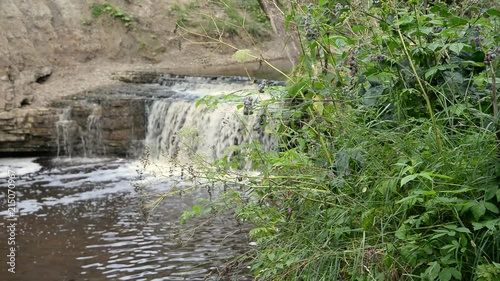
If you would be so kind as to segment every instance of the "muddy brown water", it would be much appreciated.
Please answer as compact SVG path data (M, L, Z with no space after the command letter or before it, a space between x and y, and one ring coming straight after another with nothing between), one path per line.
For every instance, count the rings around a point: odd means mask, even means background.
M132 160L114 159L83 159L23 158L7 159L0 159L0 230L0 280L174 280L251 280L245 266L241 266L222 276L218 274L229 259L250 250L247 237L248 227L240 224L231 215L223 216L200 226L203 221L199 219L182 226L178 224L180 215L199 198L208 198L206 192L200 190L192 194L167 199L146 221L141 212L141 203L131 183L136 177L136 165ZM7 255L10 247L6 236L9 216L7 209L8 170L17 173L15 188L17 203L15 241L16 248L15 273L8 272ZM158 190L169 182L156 183Z

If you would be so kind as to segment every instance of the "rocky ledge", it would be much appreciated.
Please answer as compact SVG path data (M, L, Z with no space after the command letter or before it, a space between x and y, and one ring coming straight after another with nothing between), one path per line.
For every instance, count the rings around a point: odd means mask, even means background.
M29 155L92 156L108 154L110 155L129 156L140 151L142 141L145 137L145 108L146 100L132 96L114 96L99 89L82 93L59 100L53 103L51 107L43 108L20 108L0 113L0 154L7 155Z
M9 111L0 112L0 153L36 153L41 154L54 152L57 149L54 147L55 143L56 130L54 125L59 118L58 110L54 108L45 108L29 109L20 108Z

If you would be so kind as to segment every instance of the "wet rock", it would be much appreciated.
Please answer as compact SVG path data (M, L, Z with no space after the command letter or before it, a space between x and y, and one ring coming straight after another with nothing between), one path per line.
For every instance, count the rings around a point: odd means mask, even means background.
M141 84L152 83L158 78L160 74L156 72L152 72L128 71L123 71L121 72L117 72L113 73L112 78L112 79L117 80L128 83L137 83Z
M54 152L56 148L54 138L56 133L53 121L58 117L58 110L49 108L27 109L14 109L10 111L0 112L0 153L9 153L13 152L20 153L32 153L37 154Z

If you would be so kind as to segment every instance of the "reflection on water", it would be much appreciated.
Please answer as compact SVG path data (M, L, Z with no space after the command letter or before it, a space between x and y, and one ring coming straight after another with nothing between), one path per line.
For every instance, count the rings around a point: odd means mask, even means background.
M78 159L59 161L48 159L36 160L40 165L33 163L31 159L23 160L17 159L14 166L8 159L0 159L0 169L5 170L9 168L26 174L16 181L16 188L20 215L18 220L16 242L18 248L15 274L8 273L6 264L7 242L2 233L0 241L0 280L205 280L251 280L241 270L222 277L217 274L226 261L248 249L246 237L247 230L231 217L222 217L201 226L194 234L190 230L202 222L194 221L182 228L177 224L180 214L198 198L205 196L204 192L168 199L145 222L140 212L139 201L130 182L136 175L134 163L118 159ZM0 184L0 224L3 233L6 226L6 177L2 177Z

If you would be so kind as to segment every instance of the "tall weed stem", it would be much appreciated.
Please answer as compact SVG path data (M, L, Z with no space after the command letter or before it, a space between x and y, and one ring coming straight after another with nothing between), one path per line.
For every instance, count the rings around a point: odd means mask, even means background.
M400 39L406 56L408 60L411 67L412 71L415 76L421 90L424 98L426 102L426 105L428 112L433 124L433 128L435 133L440 153L444 152L443 151L443 145L438 126L433 112L430 100L427 93L417 72L412 59L408 52L406 45L399 27L398 26L397 31Z

